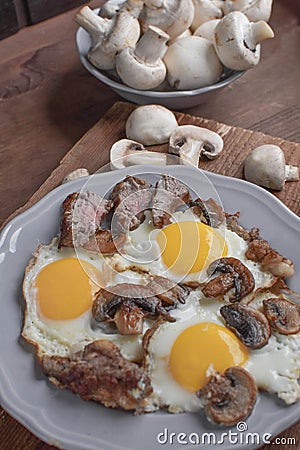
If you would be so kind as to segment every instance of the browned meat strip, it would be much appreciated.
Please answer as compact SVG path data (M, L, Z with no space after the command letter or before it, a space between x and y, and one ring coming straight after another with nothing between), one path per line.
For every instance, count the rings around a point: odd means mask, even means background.
M200 399L205 409L205 413L210 420L216 423L228 426L232 426L248 417L252 410L256 401L257 391L256 384L251 374L241 367L236 367L228 368L223 375L216 371L205 386L196 393Z
M293 262L279 254L277 251L271 248L268 242L262 239L253 239L249 244L248 248L246 252L246 257L251 260L261 263L261 268L270 272L275 276L281 278L290 277L294 275L294 267Z
M188 187L180 181L168 175L162 175L162 177L156 184L152 202L152 211L153 223L155 227L160 228L170 223L171 216L176 210L180 206L184 203L190 203L192 200Z
M131 176L127 176L125 179L115 185L110 197L114 203L116 210L115 209L116 228L125 231L132 230L138 227L143 221L145 217L144 211L149 208L152 196L151 185L144 180Z
M93 192L76 192L69 195L64 201L62 205L63 210L60 229L61 233L59 243L59 247L84 247L89 244L90 239L94 237L97 230L99 230L102 222L113 206L113 202L102 198Z
M108 407L116 408L119 407L128 410L134 410L142 407L146 398L151 394L152 390L150 380L142 367L136 363L126 360L121 354L119 350L112 342L105 340L97 340L85 346L83 350L76 353L68 357L54 356L45 355L41 358L41 362L44 373L49 377L50 381L60 388L67 388L85 400L93 400L101 403Z
M94 236L90 237L86 244L84 244L84 248L89 251L95 252L99 252L103 254L111 254L115 253L122 248L126 241L126 236L124 233L117 236L113 238L111 231L106 229L100 229L95 232Z

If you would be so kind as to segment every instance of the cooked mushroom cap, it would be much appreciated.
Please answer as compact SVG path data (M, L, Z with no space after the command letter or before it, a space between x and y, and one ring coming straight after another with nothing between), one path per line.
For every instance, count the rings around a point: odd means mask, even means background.
M220 308L220 313L225 320L227 327L232 330L243 343L246 346L253 349L260 348L266 345L271 334L271 331L269 323L265 315L258 310L242 304L234 304L230 305L225 305Z
M175 116L171 111L164 107L159 105L144 105L146 106L137 107L129 116L126 123L126 135L128 139L134 140L146 145L152 145L161 144L167 142L178 124Z
M235 293L229 299L229 301L234 302L240 301L244 297L254 290L255 285L255 281L253 276L249 269L238 259L231 257L226 257L215 260L213 263L211 263L207 270L208 275L211 275L215 272L222 272L222 274L209 281L202 289L202 291L206 297L217 297L226 294L233 286L235 289Z
M216 423L225 425L232 426L242 420L246 419L251 412L255 403L257 392L257 388L252 375L239 366L228 368L222 376L219 372L216 372L204 387L196 393L204 406L208 419Z
M275 298L277 297L263 300L263 304L264 312L270 324L274 329L280 333L288 335L289 334L294 334L300 332L300 305L291 302L283 298Z

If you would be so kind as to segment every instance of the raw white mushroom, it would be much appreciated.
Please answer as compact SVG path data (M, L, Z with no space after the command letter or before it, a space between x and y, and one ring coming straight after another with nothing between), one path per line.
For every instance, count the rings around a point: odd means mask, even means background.
M126 139L122 139L113 144L110 151L110 165L112 170L121 169L128 166L135 165L147 164L156 165L166 165L167 161L167 155L162 153L147 151L141 143L132 140Z
M268 21L270 18L272 8L272 4L273 0L225 0L223 3L223 8L224 14L228 14L229 12L237 10L243 12L247 16L250 21L255 22L261 20Z
M201 24L214 19L219 19L223 17L223 12L222 8L223 4L223 1L215 0L193 0L195 10L194 15L193 21L191 27L192 31L195 31Z
M215 51L213 44L206 39L196 36L191 36L179 40L173 43L168 49L164 58L164 61L167 67L167 78L171 87L179 90L190 89L195 89L213 84L218 81L222 73L223 67Z
M130 46L134 46L140 37L140 26L136 17L127 10L122 10L113 15L112 19L103 18L94 13L88 6L84 6L75 17L76 22L86 30L91 35L92 41L92 45L87 55L90 62L96 67L103 70L109 70L115 68L115 58L117 51Z
M136 108L129 116L126 123L126 137L129 139L140 142L144 145L152 145L161 144L169 141L169 139L172 133L178 125L175 115L171 111L164 107L159 105L144 105Z
M76 169L65 176L62 181L62 184L69 182L82 177L88 176L89 174L88 170L85 168L79 168L77 169Z
M266 144L253 149L244 162L244 173L246 180L250 181L258 185L276 190L282 190L286 181L295 181L299 180L299 168L291 165L286 165L284 153L280 147L272 144Z
M183 164L198 166L199 160L203 155L209 159L215 159L221 152L223 148L223 140L220 135L208 129L192 125L184 125L178 127L171 135L169 143L169 153L178 155L182 160Z
M144 33L149 25L153 25L159 27L169 35L170 39L174 39L190 27L194 16L194 6L192 0L144 0L144 8L141 13L139 19L141 23Z
M129 47L122 50L116 55L116 69L119 76L125 84L134 88L144 90L154 88L158 86L164 81L166 74L166 67L161 58L163 57L167 49L166 43L170 37L165 32L158 28L153 26L149 26L146 32L138 42L135 48Z
M203 23L194 31L193 35L196 36L204 38L212 42L214 42L214 35L216 26L217 26L221 19L214 19Z
M178 36L172 40L171 39L168 43L168 46L172 45L175 42L183 38L188 37L192 35L192 33L190 29L188 29L186 30Z
M237 70L245 70L249 69L258 63L260 58L260 47L259 43L269 38L273 38L274 34L272 29L265 21L261 21L254 23L249 21L247 17L242 13L238 11L234 11L225 16L216 27L214 39L215 49L221 61L226 67Z

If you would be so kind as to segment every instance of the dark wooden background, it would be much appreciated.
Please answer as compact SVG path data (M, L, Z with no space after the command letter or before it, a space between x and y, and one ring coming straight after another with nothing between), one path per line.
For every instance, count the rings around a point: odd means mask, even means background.
M75 47L74 38L77 27L73 19L77 8L30 26L24 26L21 30L0 42L0 217L2 221L28 201L39 187L48 177L68 151L108 110L120 98L85 71L79 62ZM275 0L271 23L277 37L263 43L261 62L232 85L222 90L207 103L188 110L191 114L231 125L259 131L291 141L300 142L300 0ZM0 450L48 450L52 447L41 442L0 408ZM297 445L266 446L265 449L296 450L300 449L300 428L299 423L285 432L282 437L297 437ZM234 158L229 156L223 165L228 170L239 171ZM71 5L68 1L50 0L44 3ZM24 24L28 18L28 10L24 10L19 19ZM296 155L287 148L286 158L289 163ZM18 3L8 0L0 3L0 8ZM86 2L93 7L99 6L101 0ZM0 23L5 23L3 16L0 9ZM104 148L99 148L99 152L109 152ZM241 147L240 161L245 149ZM293 199L299 203L299 196ZM104 153L103 160L108 157Z

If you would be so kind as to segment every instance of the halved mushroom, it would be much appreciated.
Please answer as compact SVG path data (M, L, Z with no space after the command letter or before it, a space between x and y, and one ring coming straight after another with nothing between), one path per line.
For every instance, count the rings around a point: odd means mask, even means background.
M192 125L185 125L177 127L170 137L169 146L169 153L178 155L182 160L183 164L190 164L198 167L199 160L203 155L209 159L214 159L219 155L223 148L223 140L220 135L208 129Z
M207 272L209 276L216 272L222 272L222 274L212 279L202 287L202 291L206 297L217 297L226 294L233 286L235 290L235 294L229 297L229 302L235 302L239 301L254 290L255 285L255 281L253 276L249 269L238 259L231 257L226 257L215 260L208 268Z
M291 302L283 298L273 297L275 298L271 298L263 300L263 306L264 312L272 328L284 335L293 334L300 332L300 305Z
M129 116L126 122L126 138L137 141L144 145L152 145L161 144L169 141L169 139L172 133L178 126L175 115L168 109L160 105L144 105L136 108Z
M220 313L225 320L226 326L236 334L243 344L249 348L255 349L260 348L267 344L268 341L271 334L271 329L268 321L266 317L262 312L243 304L237 304L225 305L220 308Z
M214 42L216 52L221 61L226 67L237 70L247 70L259 63L260 55L260 44L263 40L275 37L273 31L269 25L265 21L260 21L255 23L249 22L248 18L242 13L238 11L233 11L221 19L215 30Z
M254 380L251 374L240 366L228 368L223 375L216 371L205 386L197 392L197 396L201 401L205 409L208 419L216 423L228 426L232 426L241 421L245 420L251 412L255 404L257 393L257 388Z
M127 139L123 139L114 143L110 150L110 165L112 170L125 168L125 167L133 165L147 164L156 165L166 165L167 159L167 155L162 153L147 151L143 145L138 142L131 140Z

